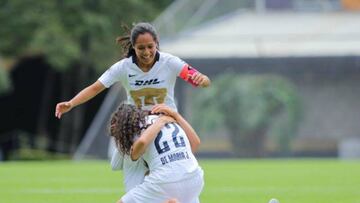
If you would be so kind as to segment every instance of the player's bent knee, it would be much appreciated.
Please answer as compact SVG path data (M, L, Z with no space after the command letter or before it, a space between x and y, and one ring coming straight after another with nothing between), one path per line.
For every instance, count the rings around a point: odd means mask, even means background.
M118 201L116 202L118 203L123 203L121 199Z

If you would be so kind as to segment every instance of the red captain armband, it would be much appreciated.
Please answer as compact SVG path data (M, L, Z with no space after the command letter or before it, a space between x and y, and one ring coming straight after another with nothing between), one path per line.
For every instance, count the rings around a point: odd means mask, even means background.
M197 86L199 85L194 83L194 81L190 78L198 72L197 70L187 64L185 64L182 69L179 75L179 77L183 79L185 81L193 85L193 86Z

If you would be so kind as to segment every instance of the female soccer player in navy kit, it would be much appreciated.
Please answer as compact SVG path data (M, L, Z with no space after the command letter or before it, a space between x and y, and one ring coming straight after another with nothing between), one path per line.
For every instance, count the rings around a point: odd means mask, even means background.
M139 23L133 27L129 36L117 38L117 41L125 46L126 52L125 58L112 65L97 81L84 89L69 101L61 102L56 105L55 116L59 118L65 113L69 111L73 108L91 99L101 92L115 83L119 81L126 90L128 103L133 104L143 109L151 109L154 105L164 103L176 110L174 95L174 88L177 76L195 86L202 87L206 87L210 85L210 81L207 76L199 72L177 57L170 54L159 51L159 43L157 34L154 27L148 23ZM127 191L139 184L143 182L147 168L141 160L135 162L131 161L130 157L126 155L123 158L123 166L125 190ZM120 154L114 153L115 157Z
M142 110L133 105L122 103L112 116L110 130L111 136L115 138L116 145L122 153L129 155L132 160L143 159L148 165L150 172L145 178L144 182L127 192L118 203L162 203L172 198L184 203L199 203L198 199L204 184L203 175L203 171L199 165L193 153L198 147L200 143L199 137L191 126L180 114L163 104L154 106L151 112L146 110ZM151 113L162 113L157 116Z

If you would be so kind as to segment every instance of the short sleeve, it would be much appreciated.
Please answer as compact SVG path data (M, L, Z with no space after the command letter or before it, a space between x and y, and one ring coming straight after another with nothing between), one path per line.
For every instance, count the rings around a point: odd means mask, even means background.
M111 66L108 70L103 73L98 80L99 81L107 88L108 88L114 84L115 83L121 80L121 78L125 75L124 72L125 70L123 61L119 61Z
M170 55L169 58L168 62L169 66L176 74L178 77L180 74L180 73L185 65L187 65L187 63L182 60L178 57Z

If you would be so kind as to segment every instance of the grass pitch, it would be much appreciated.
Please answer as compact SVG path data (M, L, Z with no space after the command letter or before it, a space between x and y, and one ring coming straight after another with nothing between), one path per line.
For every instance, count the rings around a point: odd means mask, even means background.
M201 196L201 202L208 203L266 203L272 198L277 198L282 203L360 203L360 161L346 161L323 159L280 159L276 160L264 159L242 160L244 159L206 160L200 159L200 163L205 173L205 187ZM88 161L84 162L62 161L44 161L42 162L0 162L0 203L95 203L116 202L124 192L122 181L122 172L112 172L107 161Z

